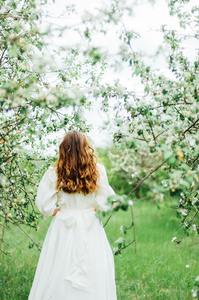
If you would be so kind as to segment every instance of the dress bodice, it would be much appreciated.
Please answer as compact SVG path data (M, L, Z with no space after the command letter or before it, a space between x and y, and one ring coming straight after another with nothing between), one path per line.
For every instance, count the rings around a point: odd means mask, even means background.
M98 205L97 202L95 193L93 193L86 195L86 196L82 194L76 193L71 194L60 191L58 194L58 198L57 202L60 207L64 209L77 209L82 210L91 208L95 208Z
M98 181L99 187L96 192L85 195L81 193L73 193L71 194L56 190L56 186L57 176L55 168L51 166L45 173L42 178L39 184L37 193L36 202L35 202L40 212L46 217L52 216L57 203L63 210L67 209L84 210L94 208L98 206L102 208L101 209L106 211L109 207L107 205L107 198L111 195L115 194L113 190L109 185L107 176L105 168L102 164L97 164L100 176L99 175Z

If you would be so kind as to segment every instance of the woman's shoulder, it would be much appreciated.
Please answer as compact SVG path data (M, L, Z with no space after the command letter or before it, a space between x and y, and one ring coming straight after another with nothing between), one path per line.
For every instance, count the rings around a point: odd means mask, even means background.
M97 163L97 167L99 172L101 176L105 173L106 173L106 170L104 165L100 163Z
M56 167L52 166L49 166L47 170L44 175L45 176L51 181L54 182L58 179L57 178Z
M103 179L101 178L106 178L107 174L106 176L106 169L104 165L100 163L97 163L98 171L99 169L100 178Z
M104 170L105 168L103 164L99 163L97 163L97 166L99 170Z

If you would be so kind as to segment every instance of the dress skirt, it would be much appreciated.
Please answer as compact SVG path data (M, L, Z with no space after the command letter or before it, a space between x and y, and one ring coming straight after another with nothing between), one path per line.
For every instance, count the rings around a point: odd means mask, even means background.
M48 230L42 249L35 275L31 291L28 300L116 300L116 292L114 266L113 254L106 236L103 226L97 217L95 211L86 209L88 210L63 210L59 211L52 221Z

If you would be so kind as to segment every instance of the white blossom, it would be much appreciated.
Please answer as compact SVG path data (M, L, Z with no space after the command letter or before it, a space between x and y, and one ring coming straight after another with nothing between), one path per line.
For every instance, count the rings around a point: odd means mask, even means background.
M183 216L187 216L187 211L185 209L181 209L180 208L179 213L180 211Z
M191 147L195 145L195 140L193 139L191 139L190 142L189 142Z
M172 242L175 242L177 238L178 237L173 237Z
M118 205L116 201L115 204L114 202L112 207L113 209L117 207L117 206Z
M194 204L195 206L196 201L197 203L197 199L198 198L194 197L191 202L193 206Z
M114 243L123 244L124 240L124 238L120 237L115 241L116 242Z
M124 226L121 226L120 229L120 233L123 233L124 229Z
M118 248L113 248L113 252L116 253L118 250Z
M132 206L133 205L133 201L131 200L128 201L129 206Z
M192 289L191 291L192 293L192 297L195 298L197 297L197 290Z
M194 224L193 223L192 227L195 232L196 229L196 225Z
M189 268L189 265L186 265L186 268Z
M137 174L137 172L133 173L132 172L131 177L134 178Z

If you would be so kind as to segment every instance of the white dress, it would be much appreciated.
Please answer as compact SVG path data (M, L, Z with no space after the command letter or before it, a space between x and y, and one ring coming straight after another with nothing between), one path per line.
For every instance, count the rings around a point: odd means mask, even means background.
M106 203L107 197L114 193L108 182L106 171L103 165L98 164L100 175L99 181L100 187L96 193L92 193L85 196L77 193L70 194L55 190L57 176L54 168L50 166L44 175L39 185L36 200L36 204L40 212L47 218L53 214L57 202L61 209L52 220L45 238L29 297L28 300L116 300L115 272L113 255L102 224L97 217L94 209L98 204L103 210L107 209Z

